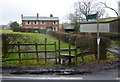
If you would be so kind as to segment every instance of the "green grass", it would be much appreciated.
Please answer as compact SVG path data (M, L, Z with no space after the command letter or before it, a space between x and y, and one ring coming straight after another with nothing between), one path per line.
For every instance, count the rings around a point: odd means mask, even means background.
M119 46L120 48L120 42L118 41L113 41L112 39L111 44L115 46Z
M22 37L25 39L21 39L22 40L26 40L27 41L28 39L28 44L30 40L30 43L43 43L45 42L45 38L47 38L47 43L52 43L56 42L57 46L58 49L58 40L54 37L48 35L37 33L30 33L18 32L14 32L11 30L0 30L1 33L6 33L4 34L10 33L15 34L19 34L27 36L28 37ZM20 61L10 61L3 63L3 65L16 66L28 66L26 67L33 66L44 66L48 67L57 65L54 63L56 62L47 62L47 64L44 63L46 62L42 59L40 59L38 63L36 60L23 60L21 65L19 62ZM95 60L95 58L91 56L86 56L84 57L85 63L86 64L98 64L97 60ZM103 61L100 62L103 63L107 61L115 61L118 59L114 57L113 54L108 53L110 54L107 56L108 58L107 60ZM36 55L34 54L22 54L22 58L29 58L36 57ZM68 45L68 43L61 42L61 49L66 48L70 47ZM8 59L18 59L18 54L11 54ZM24 49L28 50L32 49L30 50L35 50L35 47L33 46L29 46L25 48L23 47L22 46L23 51ZM82 60L81 57L78 57L78 65L81 65L82 64ZM47 50L54 50L54 46L47 46ZM39 50L44 50L44 46L39 46ZM62 54L69 54L69 52L62 52ZM70 46L73 48L75 48L75 46ZM72 52L73 55L76 53ZM19 40L15 40L18 41L20 40L20 39L17 39ZM80 53L80 51L77 52ZM2 55L1 53L0 57Z
M56 42L57 46L57 50L58 48L58 40L55 38L51 36L45 34L35 33L30 33L18 32L14 32L11 30L3 30L1 31L0 29L0 33L1 32L5 34L11 33L9 34L13 33L11 34L17 34L24 35L27 37L23 37L15 41L18 41L25 42L21 40L26 40L26 43L33 43L31 44L38 43L45 43L45 38L47 38L47 43L52 43ZM36 62L37 64L39 63L35 60L24 61L26 60L22 61L23 65L28 65L26 66L30 65L34 65ZM20 61L9 61L5 63L3 64L5 65L20 65L19 62ZM21 57L24 58L31 58L35 57L36 54L30 55L32 54L21 54ZM22 46L21 49L23 49L24 52L25 48L27 50L35 50L35 46L30 46L26 47ZM18 54L12 54L9 56L10 57L5 59L19 59ZM64 48L68 48L69 47L68 43L61 42L61 46L59 47ZM52 50L53 51L54 50L54 46L47 46L47 50ZM38 46L38 50L43 50L43 52L45 47L44 46ZM45 61L44 63L44 60L40 60L39 64L44 65ZM61 52L64 54L68 54L70 52ZM53 62L49 62L47 63L51 63L51 65L55 64ZM76 53L72 52L73 55ZM76 46L71 46L73 48ZM50 53L53 54L55 53Z

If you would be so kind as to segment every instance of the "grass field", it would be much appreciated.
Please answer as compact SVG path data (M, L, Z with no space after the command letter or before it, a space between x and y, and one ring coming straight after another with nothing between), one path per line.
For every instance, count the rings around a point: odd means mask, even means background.
M43 43L45 42L44 39L47 38L47 42L49 43L53 43L56 42L57 46L58 49L58 40L56 38L49 35L37 33L30 33L18 32L14 32L11 30L0 30L0 32L6 34L10 33L15 34L19 34L27 36L28 37L22 37L24 38L23 40L29 41L31 43ZM53 62L47 62L47 64L43 64L45 63L44 60L41 59L39 62L39 63L35 60L29 60L25 61L27 60L22 61L22 64L19 63L19 61L14 61L4 62L3 65L19 66L28 66L26 67L33 66L53 66L57 65ZM89 64L93 64L97 63L98 64L94 57L88 56L83 58L85 59L84 60ZM108 59L104 61L101 62L115 61L118 59L114 57L113 54L108 53ZM61 46L62 50L64 48L69 48L68 43L61 42ZM22 55L23 58L27 58L34 57L34 54L22 54ZM8 59L13 59L11 58L15 59L13 58L18 58L18 54L13 54L11 55L10 55ZM82 62L81 57L78 57L78 64L81 64ZM54 47L48 46L47 49L50 50L54 50ZM63 52L63 54L67 54L70 52ZM30 49L35 49L34 47L30 47ZM43 47L39 47L39 49L44 49ZM75 46L72 46L72 48L75 48ZM73 55L76 53L72 52ZM18 40L20 39L16 40L16 41L20 41ZM29 49L28 47L27 49ZM80 53L79 51L78 53ZM2 54L1 55L2 57ZM90 61L92 62L89 62Z
M45 42L45 38L47 38L47 43L52 43L56 42L57 46L58 49L58 40L55 38L51 36L45 34L35 33L30 33L18 32L14 32L11 30L3 30L1 31L0 29L1 33L6 34L10 33L11 34L19 34L27 36L28 37L22 37L26 39L22 39L24 40L29 40L27 42L34 44L35 43L44 43ZM32 63L37 63L36 60L31 60L22 62L23 64L21 65L25 64L26 65L30 65ZM4 63L6 65L15 65L20 63L17 61L12 61ZM61 46L62 50L64 48L69 48L69 45L67 43L61 42L60 48ZM12 54L9 56L10 57L6 59L17 59L18 58L18 54ZM22 58L27 58L34 57L32 54L22 54ZM47 46L47 50L54 50L54 46ZM26 48L29 49L29 48L33 50L35 50L35 47L31 46ZM44 46L42 47L41 45L38 50L44 50ZM41 59L39 64L43 64L46 63L42 60ZM70 52L61 52L64 54L68 54ZM53 64L50 62L47 63L51 63L52 64L47 64L50 65L55 65ZM21 39L17 39L19 40L15 40L18 41L23 40ZM72 52L73 55L76 53ZM76 46L71 46L73 48Z

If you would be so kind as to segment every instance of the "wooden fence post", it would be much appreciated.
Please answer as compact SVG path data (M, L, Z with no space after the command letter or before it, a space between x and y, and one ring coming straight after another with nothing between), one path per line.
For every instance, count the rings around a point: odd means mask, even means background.
M54 42L55 46L55 61L57 65L57 49L56 42Z
M71 50L70 39L68 40L69 42L69 56L71 56ZM69 64L71 64L71 58L69 58Z
M82 48L81 51L81 57L83 64L85 64L84 61L83 50Z
M61 63L60 52L60 40L58 40L58 51L59 55L58 53L59 57L59 61L57 62Z
M38 45L37 47L38 44L36 42L35 46L36 52L36 57L38 63L39 61L38 50Z
M19 59L19 63L21 63L21 58L20 47L20 42L18 42L17 46L18 44L18 51Z
M47 44L46 46L47 42L47 38L45 38L45 65L47 62Z
M75 49L76 47L75 52L75 64L77 64L77 49L76 40L75 42Z

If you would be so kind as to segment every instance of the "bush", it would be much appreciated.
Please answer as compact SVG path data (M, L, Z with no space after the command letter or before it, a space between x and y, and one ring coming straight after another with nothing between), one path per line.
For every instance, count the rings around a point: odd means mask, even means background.
M64 33L60 35L60 40L66 43L69 43L69 38L70 34L68 33Z
M22 28L13 28L13 32L20 32L20 29Z
M94 42L93 41L93 37L92 36L88 36L84 35L85 36L78 36L76 39L76 47L82 49L83 50L87 50L91 51L93 48Z
M96 42L97 39L96 38L92 36L84 35L85 34L87 33L83 33L83 35L79 35L73 33L71 34L67 33L59 32L50 31L49 34L56 37L58 39L64 42L69 43L72 45L75 45L75 41L76 43L76 47L79 48L84 51L88 51L92 53L96 54L95 56L96 56L97 59L97 41ZM110 39L106 37L101 37L100 46L100 60L102 60L106 59L107 48L109 47L110 43Z
M97 39L93 37L89 36L78 36L76 40L76 46L81 49L86 51L86 50L90 52L95 54L96 60L97 58ZM100 44L100 60L104 60L108 57L106 55L107 51L108 46L109 48L110 43L110 39L106 37L101 37Z
M101 36L110 38L112 40L120 40L120 34L118 33L104 33L100 34Z
M21 27L20 32L26 32L26 28L22 28Z
M71 34L69 37L70 41L69 42L71 45L75 45L76 40L78 36L77 34Z
M114 41L119 40L120 40L120 33L100 33L100 36L110 38L112 40L116 40ZM96 33L92 33L93 36L97 36L97 34Z
M9 44L11 43L15 43L16 39L20 38L22 36L18 34L2 34L2 51L3 57L8 57L8 52L12 50L13 51L15 49L14 46L10 46Z
M100 44L100 60L105 60L107 58L106 53L107 53L107 49L110 45L110 39L106 37L101 37ZM94 38L94 44L95 42L94 47L94 52L96 55L96 59L97 57L97 40L98 39Z
M2 53L4 58L7 57L8 57L8 52L12 51L16 51L17 47L16 49L16 46L10 45L8 44L17 44L18 42L23 43L36 43L36 39L33 37L28 36L28 35L14 34L3 34L1 35L2 37ZM31 49L29 48L31 47L27 48L27 49ZM24 51L24 48L23 49Z
M55 31L47 31L47 35L48 34L55 37L57 36L57 32Z

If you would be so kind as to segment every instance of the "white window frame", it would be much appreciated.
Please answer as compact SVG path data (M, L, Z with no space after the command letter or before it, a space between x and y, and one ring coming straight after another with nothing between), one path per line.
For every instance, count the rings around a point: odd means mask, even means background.
M41 21L41 24L44 25L47 23L45 21Z
M38 25L38 21L33 21L34 26L35 25ZM36 22L36 23L35 24L35 22Z
M53 21L54 26L55 25L59 23L57 21Z
M53 31L57 31L57 27L55 27L54 26Z
M26 25L31 25L31 22L30 21L26 21Z

